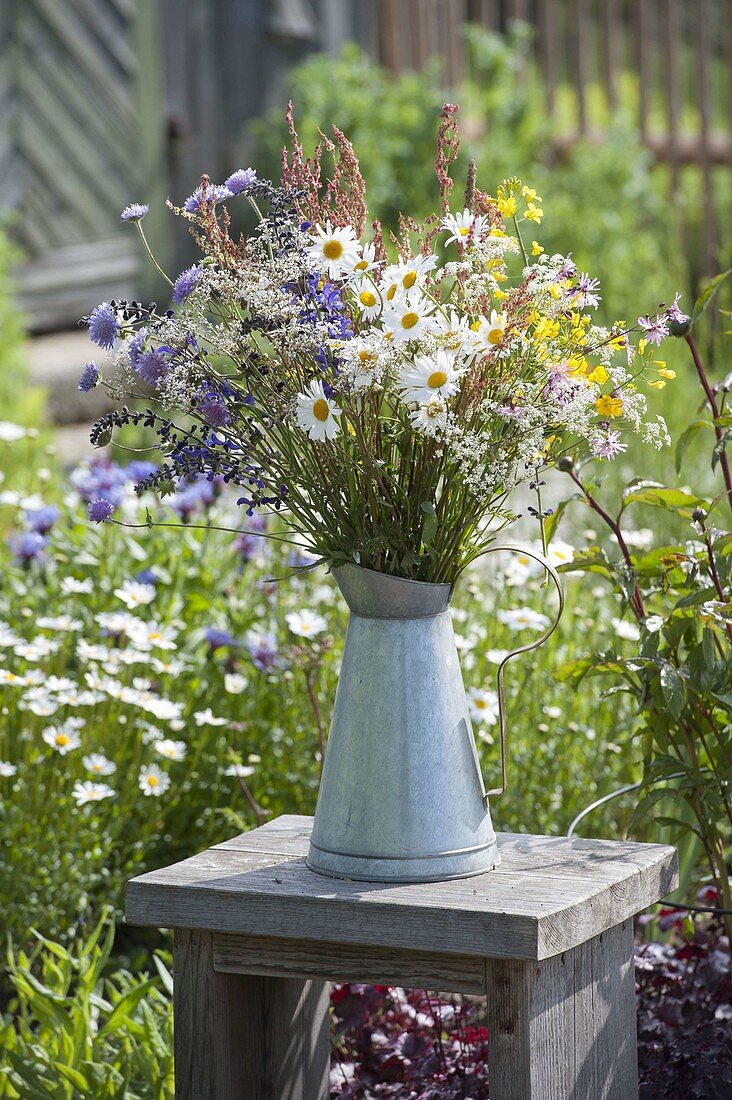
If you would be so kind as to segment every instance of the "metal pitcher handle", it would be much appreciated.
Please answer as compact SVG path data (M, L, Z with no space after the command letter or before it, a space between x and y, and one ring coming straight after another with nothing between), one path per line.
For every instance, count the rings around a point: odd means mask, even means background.
M497 686L499 721L501 762L501 786L486 791L483 800L486 808L490 797L503 794L507 788L506 726L503 681L504 668L509 661L520 654L528 652L538 647L548 640L558 626L564 607L564 593L560 577L556 569L542 555L519 546L496 546L485 549L482 555L497 552L509 552L521 554L541 564L555 584L559 602L557 614L550 628L537 640L514 650L505 656L498 666L497 675Z

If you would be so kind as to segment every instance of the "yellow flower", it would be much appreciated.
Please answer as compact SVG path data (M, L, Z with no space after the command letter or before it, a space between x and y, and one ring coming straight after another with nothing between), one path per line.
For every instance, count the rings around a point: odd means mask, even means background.
M608 379L608 374L604 366L598 365L593 368L588 365L585 371L585 375L588 382L603 385Z
M663 389L666 385L666 381L661 378L654 380L649 380L648 385L659 390Z
M553 283L548 286L548 291L550 295L554 300L558 300L562 294L562 286L558 283Z
M493 297L497 300L502 301L506 300L509 296L509 294L497 288L493 293Z
M500 196L497 200L497 205L500 212L504 218L512 217L516 214L517 206L516 198L512 195Z
M541 255L544 251L544 249L537 241L533 240L531 243L531 253L533 256L537 256Z
M659 368L658 372L660 376L666 379L672 380L676 378L676 372L672 369L666 368L665 364Z
M625 334L618 334L609 341L609 346L615 350L624 350L627 346L627 339Z
M603 395L596 400L596 410L599 415L612 419L622 415L623 403L621 398L611 395Z
M540 224L543 217L543 209L539 207L533 202L529 202L525 214L525 219L534 221L538 224Z
M535 342L547 342L557 336L560 331L560 325L558 321L545 317L541 317L534 331L533 336Z
M503 230L495 226L490 229L488 236L495 238L506 238L507 234Z
M641 338L638 343L638 353L642 355L648 343L647 339Z
M588 368L588 363L584 356L578 355L568 357L567 364L570 376L577 376L581 374L585 374Z
M537 193L535 189L531 188L527 185L523 185L521 191L522 196L526 198L528 202L533 202L535 200L540 203L544 201Z

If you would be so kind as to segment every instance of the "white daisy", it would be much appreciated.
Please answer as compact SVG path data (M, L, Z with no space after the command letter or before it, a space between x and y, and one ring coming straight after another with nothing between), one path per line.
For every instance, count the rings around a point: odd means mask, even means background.
M458 315L455 310L451 310L448 315L439 310L433 317L433 325L435 334L440 343L449 351L455 354L470 350L471 342L471 334L467 317Z
M17 767L9 762L5 761L0 761L0 778L11 778L17 773Z
M235 763L226 767L224 774L228 776L235 776L238 778L247 778L255 772L255 767Z
M185 758L187 747L185 742L168 739L163 739L153 743L153 748L161 755L173 761L181 761Z
M367 279L363 279L354 290L356 301L356 305L361 315L369 321L373 320L381 312L382 306L382 301L379 292L374 283Z
M183 660L172 658L165 661L153 656L150 661L150 665L154 671L160 674L172 676L178 676L188 667Z
M61 615L52 617L39 617L36 621L36 626L40 629L44 629L63 632L74 632L82 629L84 625L82 621L74 618L69 615Z
M96 802L110 797L114 797L116 793L114 789L103 783L96 783L89 781L77 781L73 788L72 794L78 808L91 802Z
M546 616L531 609L525 608L498 610L496 616L499 622L514 630L529 629L541 632L549 627L549 620Z
M363 246L361 255L354 264L351 270L351 274L356 278L360 278L375 271L381 263L375 259L375 246L373 242L369 242Z
M332 439L338 432L339 428L336 418L341 413L341 409L336 405L334 401L326 396L323 383L317 380L312 380L304 392L297 396L297 423L314 440Z
M492 726L497 723L499 714L498 709L498 696L495 691L478 688L471 688L468 694L470 713L472 720L483 724Z
M424 355L415 357L414 361L400 372L398 385L404 399L425 404L438 394L444 401L458 392L460 373L455 367L454 360L442 350L438 350L433 357Z
M62 726L50 726L42 734L43 740L56 751L64 755L80 746L81 740L77 732L66 723Z
M288 613L285 617L289 628L293 634L306 638L311 638L325 630L327 626L326 620L321 616L307 609Z
M18 637L6 623L0 623L0 648L4 648L13 647L18 641Z
M434 395L425 402L419 404L417 408L410 413L410 420L414 427L428 436L436 434L437 430L445 426L447 419L447 407L443 399L438 395Z
M228 723L228 718L215 717L210 707L203 710L195 712L194 717L197 726L202 726L206 725L215 726L222 726Z
M477 323L471 327L471 342L473 355L483 356L494 351L497 346L503 341L505 335L506 321L506 315L493 309L489 318L481 317Z
M155 648L166 650L173 650L177 648L174 640L177 636L177 630L169 624L164 625L153 621L147 623L134 618L128 629L128 635L136 648L143 651Z
M151 796L157 797L163 794L170 786L170 778L157 764L153 763L140 769L138 780L138 785L146 797Z
M226 673L224 677L224 682L225 690L231 694L242 694L248 686L248 681L246 677L238 673Z
M484 216L476 216L466 209L456 214L448 214L441 221L441 228L447 230L450 234L445 243L449 244L453 242L465 244L469 238L477 239L485 230L487 222Z
M87 771L95 775L112 775L116 770L116 764L100 753L90 753L82 758L82 762Z
M310 237L311 243L307 248L307 254L321 270L325 271L330 279L337 279L354 268L361 254L361 245L352 226L334 227L328 219L325 228L316 224Z
M71 577L64 577L61 583L61 590L64 595L81 594L90 594L93 590L93 586L91 578L86 578L81 580Z
M395 297L405 294L422 281L429 271L433 270L437 263L437 256L432 254L428 256L419 255L390 266L385 270L382 281L382 285L387 300L392 301Z
M137 607L149 604L155 598L156 590L153 585L139 583L132 580L126 580L122 586L114 591L114 595L120 599L126 605L129 610L133 610Z
M392 334L393 341L397 343L418 338L431 326L430 316L434 308L428 301L417 294L410 294L403 299L395 300L383 314L383 328Z

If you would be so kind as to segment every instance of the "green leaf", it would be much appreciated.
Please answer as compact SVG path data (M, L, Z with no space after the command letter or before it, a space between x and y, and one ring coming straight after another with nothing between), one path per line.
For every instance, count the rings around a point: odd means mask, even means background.
M696 300L692 312L691 319L692 327L703 316L721 286L732 273L732 268L720 273L713 278L702 291Z
M717 465L725 451L728 443L732 438L732 429L727 429L715 445L712 454L711 469L715 470Z
M686 452L698 433L703 430L708 430L713 431L713 428L709 421L703 420L697 420L690 424L681 434L677 442L675 453L675 461L676 473L680 472Z
M654 507L660 507L684 516L700 506L709 511L710 504L706 499L679 489L673 489L661 487L649 487L632 490L624 495L624 504L638 503Z
M133 1013L139 1003L150 989L154 988L155 980L147 980L131 990L118 1001L110 1015L99 1032L100 1037L113 1031Z
M53 1065L56 1070L77 1089L88 1094L89 1090L89 1085L85 1078L79 1071L59 1062L54 1062Z

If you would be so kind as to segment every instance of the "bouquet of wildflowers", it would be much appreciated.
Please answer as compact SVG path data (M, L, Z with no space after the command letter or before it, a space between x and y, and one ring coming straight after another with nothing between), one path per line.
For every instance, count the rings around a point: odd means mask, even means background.
M157 432L164 463L137 487L165 492L198 479L222 479L241 488L240 504L248 511L283 510L290 525L319 557L335 565L351 561L385 573L430 582L453 581L514 517L508 497L521 481L539 491L542 469L582 450L610 460L626 449L625 436L641 430L659 446L668 438L662 418L648 419L639 379L662 385L663 364L652 365L652 353L679 307L639 320L634 330L620 322L607 329L592 322L600 298L597 281L576 269L570 255L547 255L536 239L543 214L540 196L516 178L502 181L493 196L479 190L472 165L462 200L451 204L450 167L458 154L455 107L444 106L435 159L441 210L421 225L402 215L398 233L385 234L377 220L369 223L364 184L353 148L337 129L306 159L289 111L291 147L283 151L281 183L262 182L251 168L235 173L220 186L204 176L200 186L175 213L188 221L204 257L172 281L172 308L163 312L135 303L103 303L88 318L91 338L111 353L122 383L106 382L107 387L148 404L114 411L96 423L91 440L102 446L125 423L143 423ZM231 232L230 206L247 200L257 214L256 230L235 240ZM141 229L146 207L134 205L122 213ZM92 362L79 383L87 389L101 380Z

